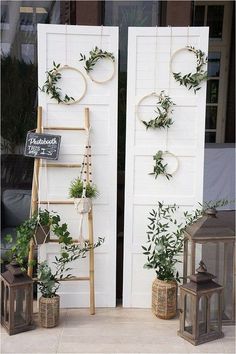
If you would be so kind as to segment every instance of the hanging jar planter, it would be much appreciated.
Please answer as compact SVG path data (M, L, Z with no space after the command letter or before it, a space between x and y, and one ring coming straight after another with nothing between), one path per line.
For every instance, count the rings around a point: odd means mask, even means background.
M82 214L89 213L92 207L92 200L93 199L84 197L85 198L74 198L74 202L75 208L79 214Z

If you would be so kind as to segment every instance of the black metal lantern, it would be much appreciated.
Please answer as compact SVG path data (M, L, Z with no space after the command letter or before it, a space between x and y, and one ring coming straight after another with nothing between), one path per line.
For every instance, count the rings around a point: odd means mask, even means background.
M190 282L180 286L180 329L177 334L194 345L197 345L223 337L224 335L222 331L222 297L223 287L213 281L215 276L207 272L205 264L201 260L200 265L196 272L198 273L190 276Z
M197 265L201 258L207 265L208 271L216 276L216 282L224 287L223 294L223 313L222 318L223 324L234 324L235 320L235 281L234 277L235 247L235 211L220 211L218 212L213 208L206 210L202 218L201 218L186 229L185 233L184 254L184 267L183 272L184 282L187 282L187 277L194 273Z
M5 267L8 270L1 274L1 323L6 329L10 335L30 330L36 328L33 324L33 281L28 275L24 273L21 269L16 263L13 262Z

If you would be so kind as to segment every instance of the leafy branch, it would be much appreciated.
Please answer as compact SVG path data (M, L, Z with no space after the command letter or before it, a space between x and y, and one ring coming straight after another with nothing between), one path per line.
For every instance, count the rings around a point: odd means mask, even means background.
M51 99L55 99L58 103L64 103L66 104L72 101L76 101L73 97L69 97L66 93L63 98L61 91L61 88L57 87L57 83L60 81L61 77L61 73L59 72L60 66L62 64L57 64L53 61L53 69L50 70L46 72L47 76L47 78L44 84L40 90L45 93L49 95Z
M163 161L164 161L163 156L163 151L159 150L153 157L155 164L153 167L153 172L148 174L151 175L155 175L155 180L158 176L159 175L163 175L169 180L172 176L171 174L167 173L167 164L164 164Z
M165 94L164 90L162 90L159 96L159 100L156 104L156 108L155 113L156 113L156 117L147 122L143 120L142 119L142 123L146 126L146 129L151 128L165 128L165 127L169 128L173 123L172 117L170 116L173 111L172 107L175 105L169 96Z
M197 62L196 68L196 72L194 73L189 73L185 75L182 75L181 72L173 72L174 79L181 85L187 87L189 91L193 88L195 94L202 87L198 87L202 81L207 80L207 71L204 70L204 66L206 65L207 61L207 57L206 57L204 52L203 52L199 49L197 49L192 46L186 46L187 50L195 54Z
M101 59L109 59L115 62L115 58L113 54L113 53L105 51L104 51L96 46L95 47L95 48L89 52L89 56L87 59L86 56L81 53L80 52L80 57L81 57L79 61L84 61L85 63L84 69L85 69L87 73L88 73L93 70L94 67L97 62Z
M175 267L177 263L182 263L179 259L179 255L183 252L184 236L184 232L187 227L191 225L204 215L206 210L210 207L215 207L224 206L231 203L225 199L222 200L199 203L199 207L192 212L184 211L180 214L179 208L176 204L164 206L164 202L158 202L157 208L150 211L148 219L149 221L147 235L147 241L145 245L142 245L143 254L147 257L147 261L144 265L144 268L149 269L154 269L158 279L167 281L174 280L180 281L179 273L176 271ZM178 212L178 221L176 216Z

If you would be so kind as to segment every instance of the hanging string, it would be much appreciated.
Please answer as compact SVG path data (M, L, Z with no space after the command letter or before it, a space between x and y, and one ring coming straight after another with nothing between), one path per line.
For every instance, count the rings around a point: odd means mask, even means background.
M65 64L67 67L67 56L68 50L67 35L67 22L65 25Z
M168 26L170 27L170 41L169 58L170 58L169 60L171 64L172 50L172 26ZM171 84L171 67L169 64L169 76L168 85L167 94L169 95ZM166 153L168 150L168 133L169 129L167 126L166 130L166 134L165 149Z
M187 28L187 46L189 46L189 25Z
M103 25L101 25L100 39L100 49L102 49L103 43L102 41L103 37Z
M158 91L157 90L157 33L158 29L156 25L155 38L155 49L154 64L154 92Z

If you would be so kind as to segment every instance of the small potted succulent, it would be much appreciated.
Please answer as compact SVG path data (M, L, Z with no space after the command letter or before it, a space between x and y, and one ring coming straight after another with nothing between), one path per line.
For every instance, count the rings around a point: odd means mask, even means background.
M92 206L92 199L97 197L98 195L98 191L96 185L91 183L86 182L84 183L82 179L78 177L72 181L69 190L69 196L70 198L74 198L74 202L76 210L80 213L88 213L90 210Z
M56 256L54 264L55 266L55 270L54 274L46 261L43 262L38 265L38 274L37 281L41 295L39 302L39 321L41 326L44 327L49 328L57 326L59 320L60 298L56 291L59 289L60 284L60 280L65 279L72 278L71 274L67 273L72 269L67 264L81 258L85 258L88 251L92 250L91 249L99 247L104 242L104 238L98 238L98 241L93 244L90 244L89 241L85 241L83 247L77 244L70 243L63 246L60 256Z

